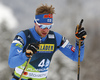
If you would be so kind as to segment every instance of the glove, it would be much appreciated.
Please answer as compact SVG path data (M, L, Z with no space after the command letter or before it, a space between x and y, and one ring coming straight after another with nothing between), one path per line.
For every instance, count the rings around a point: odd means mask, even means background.
M39 46L38 48L39 44L31 43L33 44L29 44L27 47L26 52L26 56L29 57L33 57L31 56L37 52L37 49L39 49Z
M84 45L84 39L86 38L87 34L83 27L81 28L77 31L77 29L79 25L78 24L75 31L76 43L78 46L79 44L79 40L81 40L81 46Z
M77 30L75 31L75 36L79 40L83 41L86 38L87 34L83 27L81 28L78 31ZM76 29L77 29L77 28Z

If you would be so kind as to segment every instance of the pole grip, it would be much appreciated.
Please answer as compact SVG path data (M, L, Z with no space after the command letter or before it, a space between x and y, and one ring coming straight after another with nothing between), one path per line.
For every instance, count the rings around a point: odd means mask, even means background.
M79 24L79 30L81 28L83 21L83 20L82 18Z
M82 18L80 22L78 26L77 24L77 33L78 31L82 26L83 20Z

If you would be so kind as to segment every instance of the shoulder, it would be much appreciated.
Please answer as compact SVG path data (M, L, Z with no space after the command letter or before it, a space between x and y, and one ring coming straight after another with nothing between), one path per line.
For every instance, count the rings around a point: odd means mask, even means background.
M16 41L22 43L24 46L26 42L26 37L23 31L21 31L17 33L14 39L15 43Z
M49 33L54 33L55 36L61 38L62 38L62 35L57 32L50 30Z
M21 31L16 34L23 37L25 36L25 35L23 31Z
M55 36L61 38L62 38L62 35L56 32L54 32Z
M57 46L59 46L62 40L62 35L56 32L54 32L56 38L57 44Z
M16 34L24 39L26 38L25 33L23 31L20 31L20 32Z

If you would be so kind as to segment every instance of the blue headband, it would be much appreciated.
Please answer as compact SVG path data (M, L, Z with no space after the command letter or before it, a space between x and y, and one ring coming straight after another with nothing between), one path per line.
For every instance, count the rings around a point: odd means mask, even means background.
M53 23L53 15L51 14L41 14L39 15L35 15L35 20L39 23Z

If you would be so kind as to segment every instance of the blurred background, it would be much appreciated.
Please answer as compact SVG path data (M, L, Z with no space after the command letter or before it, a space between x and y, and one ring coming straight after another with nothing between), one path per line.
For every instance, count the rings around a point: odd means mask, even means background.
M84 26L88 36L87 37L85 41L85 54L83 62L81 62L80 79L81 80L100 80L100 45L100 7L100 0L0 0L0 80L11 80L12 76L12 73L14 69L11 69L8 65L8 59L10 46L13 40L13 39L18 32L25 29L30 28L34 26L34 17L36 8L42 4L43 4L47 3L49 6L52 5L56 8L55 9L56 14L54 14L54 25L52 28L54 31L59 33L64 36L69 40L72 45L75 45L75 29L77 24L79 24L80 20L83 19L84 19L83 26ZM77 80L77 62L75 62L66 57L64 54L59 51L57 51L54 55L50 66L47 80Z

